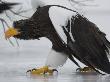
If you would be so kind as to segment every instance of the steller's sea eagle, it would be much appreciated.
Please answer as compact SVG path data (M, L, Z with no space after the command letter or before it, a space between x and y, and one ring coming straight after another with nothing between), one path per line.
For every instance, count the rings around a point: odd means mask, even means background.
M98 72L100 70L106 73L110 74L110 64L108 59L107 54L109 54L110 43L106 38L106 34L100 31L98 27L93 23L87 19L87 18L75 11L64 6L56 5L45 5L43 6L39 6L33 16L28 19L21 20L13 22L13 27L15 28L11 28L5 32L5 37L8 38L13 37L26 40L34 39L38 39L42 37L45 37L49 39L52 43L52 49L50 54L48 55L46 63L46 64L47 65L40 69L34 69L34 72L32 69L31 73L39 73L43 72L44 73L48 73L46 72L52 73L53 70L49 70L48 67L53 67L51 68L55 69L59 66L64 64L68 58L74 62L79 68L81 66L75 61L74 57L78 59L78 60L94 70Z

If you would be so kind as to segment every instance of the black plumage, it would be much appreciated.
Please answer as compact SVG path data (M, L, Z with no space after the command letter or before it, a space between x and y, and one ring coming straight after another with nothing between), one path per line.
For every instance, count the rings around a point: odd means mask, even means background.
M80 15L77 15L75 18L74 23L74 25L72 21L72 27L74 27L70 30L72 30L72 34L75 40L74 45L76 46L72 47L76 49L74 50L78 52L76 52L77 56L79 54L78 58L79 57L82 59L79 59L80 61L89 66L90 65L95 68L97 68L107 73L110 73L110 65L109 61L107 57L107 52L109 55L109 51L108 49L110 48L110 44L108 40L107 40L105 36L106 36L105 33L101 32L95 24L91 22L86 18ZM73 43L69 44L72 45L72 44ZM87 61L88 63L85 62Z
M109 54L110 43L106 38L106 37L105 33L101 32L97 26L93 23L88 20L88 19L81 15L77 13L77 15L72 17L71 22L70 24L69 22L71 21L68 21L66 28L64 27L62 27L67 37L67 45L58 34L55 29L49 17L48 11L51 6L49 5L47 6L46 6L38 8L38 9L31 18L24 20L15 21L14 23L14 27L18 29L21 33L21 34L14 36L14 37L22 39L27 39L25 40L32 39L37 39L41 37L47 37L52 43L53 44L52 48L58 52L62 52L66 53L71 60L78 66L80 67L78 63L74 60L73 56L75 57L80 61L86 65L92 68L97 71L96 68L100 70L110 74L110 65L109 61L107 57L107 53ZM72 37L76 40L74 41L73 42L69 33L71 29ZM68 29L68 31L66 30L65 29ZM72 11L71 8L70 11ZM70 28L69 26L70 26L72 27ZM62 8L64 8L63 6Z

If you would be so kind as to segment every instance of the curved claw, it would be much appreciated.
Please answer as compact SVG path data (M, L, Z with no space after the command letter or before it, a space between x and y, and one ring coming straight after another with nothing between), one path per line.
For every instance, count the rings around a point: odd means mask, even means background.
M34 68L30 71L35 71L38 70Z
M28 70L26 73L38 70L35 68L31 69L33 70Z
M81 71L82 68L78 68L77 67L76 72Z
M54 69L52 69L53 73L55 70L58 74L58 70Z
M27 73L33 71L31 70L27 70L26 74Z

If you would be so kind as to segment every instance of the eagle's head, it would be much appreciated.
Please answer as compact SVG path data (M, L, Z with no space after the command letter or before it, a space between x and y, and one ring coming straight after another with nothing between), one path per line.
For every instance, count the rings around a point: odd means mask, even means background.
M29 19L25 19L25 20L14 21L13 24L13 28L9 28L5 33L5 38L8 38L13 37L26 40L33 39L40 39L38 38L43 37L42 33L38 27L37 27L35 22L33 20Z

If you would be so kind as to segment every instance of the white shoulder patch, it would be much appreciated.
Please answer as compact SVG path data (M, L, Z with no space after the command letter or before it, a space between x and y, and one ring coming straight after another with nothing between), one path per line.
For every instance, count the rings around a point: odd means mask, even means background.
M55 29L61 38L66 44L67 42L67 37L64 32L62 26L64 26L64 28L67 24L69 19L70 21L71 19L71 17L76 15L76 12L71 11L60 7L54 6L52 7L50 7L49 12L49 16L52 23Z

